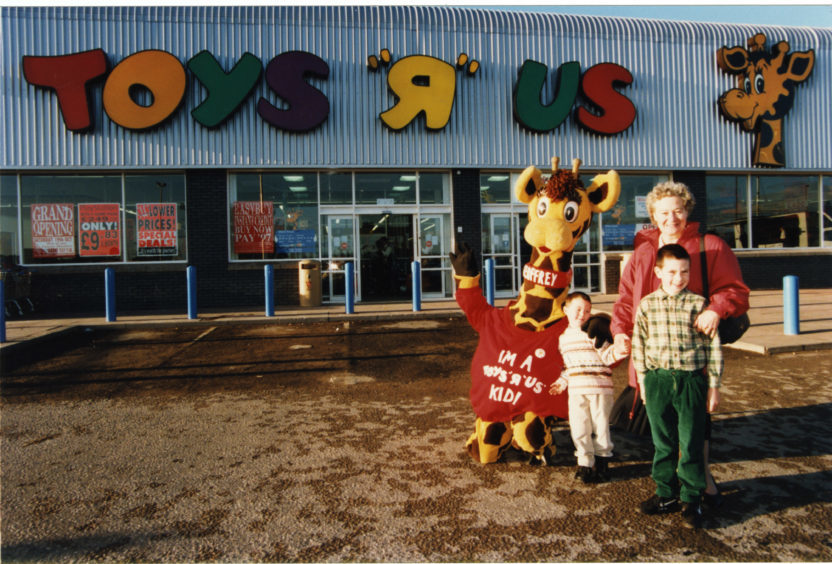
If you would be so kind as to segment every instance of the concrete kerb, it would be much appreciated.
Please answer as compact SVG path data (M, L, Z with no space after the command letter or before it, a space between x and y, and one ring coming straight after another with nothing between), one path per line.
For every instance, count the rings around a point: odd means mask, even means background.
M353 313L345 313L343 306L331 305L306 309L292 307L278 308L273 316L265 316L260 310L240 311L208 311L200 313L196 319L189 319L184 315L159 313L122 315L121 320L107 322L105 317L14 320L7 332L18 335L0 346L0 356L5 368L12 356L30 347L41 348L74 337L78 331L105 331L154 328L196 324L207 326L222 324L294 324L318 322L379 321L462 317L463 313L452 299L435 302L424 302L421 311L411 311L409 303L377 304L358 304ZM832 321L825 313L832 304L832 289L801 290L801 307L806 313L802 334L794 336L782 334L782 316L780 312L783 294L778 291L752 291L752 326L742 339L725 347L737 350L763 355L814 351L832 349ZM593 297L593 312L610 313L618 295L599 295ZM508 304L509 299L498 299L495 305L500 307ZM20 329L25 327L26 331L21 334Z
M173 317L168 319L130 320L108 322L104 318L99 323L89 318L81 320L67 320L50 328L44 329L40 334L20 340L5 342L0 350L0 364L3 370L9 370L18 365L27 363L32 356L47 347L57 350L65 350L83 342L91 334L98 332L159 329L175 326L201 326L208 327L220 325L282 325L331 322L342 323L353 321L385 322L415 319L445 319L465 316L462 312L458 310L388 311L357 312L350 314L331 311L299 313L295 310L291 313L269 317L257 317L253 315L231 315L220 313L207 313L196 319Z

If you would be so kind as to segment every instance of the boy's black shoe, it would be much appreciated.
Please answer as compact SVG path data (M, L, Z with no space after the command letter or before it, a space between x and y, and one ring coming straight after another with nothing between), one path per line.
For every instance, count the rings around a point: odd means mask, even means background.
M667 514L676 511L678 504L677 498L662 497L654 494L652 497L641 503L640 508L641 512L648 515Z
M595 482L595 477L592 468L583 466L579 466L576 472L574 477L582 482L586 484Z
M703 519L703 514L701 506L699 502L684 503L682 512L682 516L686 522L694 528L701 528Z

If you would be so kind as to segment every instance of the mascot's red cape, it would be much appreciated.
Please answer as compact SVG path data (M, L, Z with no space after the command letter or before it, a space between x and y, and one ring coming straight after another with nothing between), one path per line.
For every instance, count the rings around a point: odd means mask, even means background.
M511 302L504 308L494 308L486 302L479 285L479 267L471 249L461 241L450 256L457 283L456 300L479 335L479 343L472 362L470 400L476 416L475 430L465 445L470 455L482 463L496 462L511 445L545 463L554 452L549 421L552 415L566 420L568 413L566 392L555 396L549 394L549 386L561 375L562 359L558 349L558 338L568 324L561 307L570 288L572 254L576 243L589 228L593 214L607 211L617 202L620 192L620 180L615 170L595 176L589 188L584 188L578 174L579 160L574 159L572 171L558 169L558 158L552 158L552 175L545 180L537 167L529 167L519 176L514 188L518 200L528 204L529 221L523 236L532 248L531 260L523 268L524 283L517 300Z

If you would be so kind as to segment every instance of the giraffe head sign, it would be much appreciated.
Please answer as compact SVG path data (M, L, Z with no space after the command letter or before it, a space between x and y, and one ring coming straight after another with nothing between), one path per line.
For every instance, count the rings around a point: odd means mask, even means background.
M778 42L769 52L765 49L766 37L761 32L748 40L746 48L740 46L730 47L722 46L717 53L717 65L725 72L737 75L737 87L729 90L721 95L717 104L725 117L739 122L746 131L755 132L755 139L752 164L756 166L785 167L785 151L782 130L784 117L793 107L796 84L804 81L811 75L814 65L814 50L789 53L789 43L785 41Z

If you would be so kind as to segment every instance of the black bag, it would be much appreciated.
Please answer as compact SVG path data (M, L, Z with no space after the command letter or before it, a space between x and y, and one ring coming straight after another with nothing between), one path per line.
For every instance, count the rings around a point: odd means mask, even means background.
M718 328L721 344L729 344L738 340L747 330L750 326L750 320L746 312L738 316L722 319L719 324ZM710 299L707 265L707 259L705 249L704 236L700 238L700 253L703 287L703 291L706 298Z

